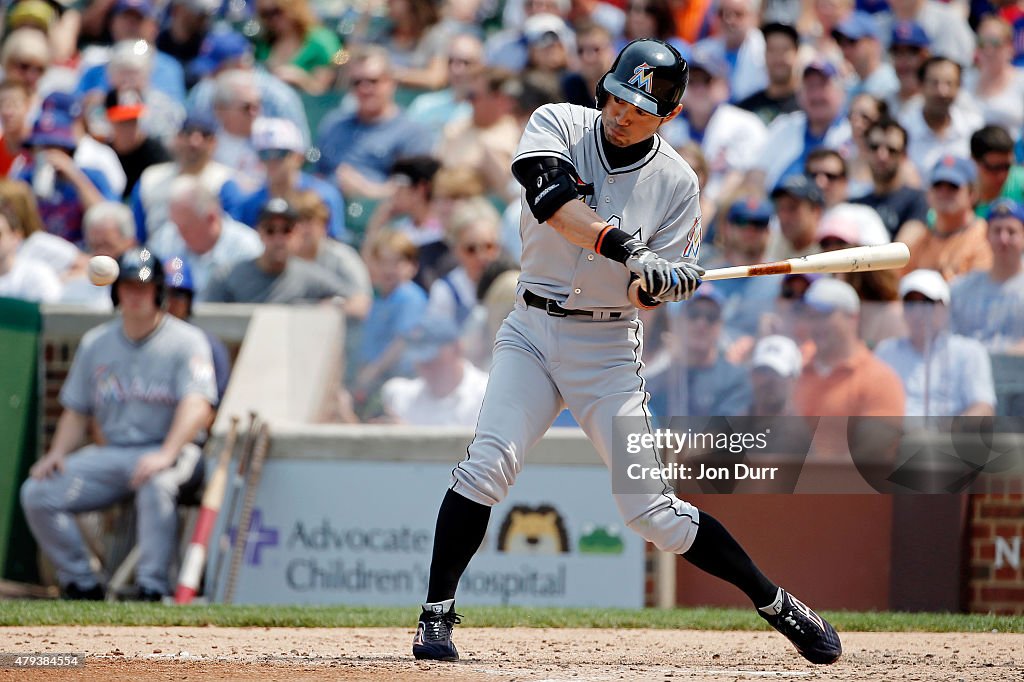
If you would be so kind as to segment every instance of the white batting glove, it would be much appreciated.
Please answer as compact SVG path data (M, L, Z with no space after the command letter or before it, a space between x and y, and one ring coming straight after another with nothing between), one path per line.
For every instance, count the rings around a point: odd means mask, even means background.
M661 302L676 302L690 299L702 282L702 278L705 273L705 269L695 264L684 262L672 264L677 283L660 296L654 297Z
M643 247L636 250L625 262L626 267L640 278L642 287L652 298L659 298L680 283L672 263L661 257L647 247Z

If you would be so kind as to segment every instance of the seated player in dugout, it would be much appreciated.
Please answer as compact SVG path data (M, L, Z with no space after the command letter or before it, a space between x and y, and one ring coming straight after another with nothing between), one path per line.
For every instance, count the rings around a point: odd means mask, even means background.
M64 409L48 452L34 464L21 490L21 503L35 539L54 565L64 598L98 600L105 596L102 582L91 568L89 555L72 515L104 508L134 494L137 517L137 545L141 553L135 574L139 600L157 601L169 593L168 572L175 548L177 519L176 504L179 488L190 479L202 454L194 442L210 420L217 393L210 347L202 330L163 312L164 274L159 260L147 249L131 248L120 257L118 279L111 287L112 300L120 316L84 334L59 397ZM83 446L90 418L96 418L104 443Z
M491 507L504 499L524 463L524 454L542 437L561 410L567 406L608 466L618 469L634 462L660 463L653 448L631 456L612 430L615 417L629 416L650 425L641 359L644 332L636 309L692 298L705 271L696 264L702 234L696 174L657 133L663 124L679 114L689 66L673 47L650 38L627 44L597 87L598 110L567 104L543 105L531 116L512 164L513 173L522 187L522 271L516 305L498 331L487 388L468 456L453 469L451 484L438 512L427 593L412 646L415 658L454 661L459 657L451 635L460 618L454 607L457 584L486 534ZM612 492L625 524L663 551L680 554L696 566L735 585L749 597L758 614L789 639L807 660L828 665L841 656L841 643L832 625L766 577L732 536L713 516L676 497L668 485L654 481L644 492Z

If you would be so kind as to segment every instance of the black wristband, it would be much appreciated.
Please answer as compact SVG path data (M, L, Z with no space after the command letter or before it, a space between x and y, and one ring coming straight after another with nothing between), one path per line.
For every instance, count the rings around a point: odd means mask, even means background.
M662 303L658 300L649 295L641 286L637 290L637 298L644 309L653 309Z
M601 255L612 260L623 263L631 256L643 249L647 248L644 244L621 229L608 225L602 231L596 240L594 250Z

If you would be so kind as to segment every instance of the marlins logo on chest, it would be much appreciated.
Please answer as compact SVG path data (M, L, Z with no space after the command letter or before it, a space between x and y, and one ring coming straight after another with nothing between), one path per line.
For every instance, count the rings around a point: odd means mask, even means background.
M628 84L633 85L649 94L652 92L653 68L645 62L637 66L634 70L633 76L629 79Z

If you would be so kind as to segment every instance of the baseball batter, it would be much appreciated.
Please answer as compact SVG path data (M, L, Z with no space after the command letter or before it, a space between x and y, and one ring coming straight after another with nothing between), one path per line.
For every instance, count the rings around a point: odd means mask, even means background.
M468 456L456 468L438 514L428 589L412 647L415 658L453 661L459 657L451 635L460 618L453 606L458 582L485 535L491 507L503 500L524 464L526 453L544 434L562 408L567 406L608 466L613 452L622 453L613 440L613 417L648 417L641 359L643 334L635 309L691 298L704 272L696 263L702 234L697 181L692 170L657 134L659 127L679 114L689 66L674 48L657 40L639 40L626 45L597 87L598 110L565 104L543 106L532 114L511 167L522 188L522 268L517 303L497 334L489 382ZM832 663L842 654L836 630L811 610L766 578L719 522L673 495L668 486L643 493L614 495L625 524L662 550L681 554L698 567L736 585L748 595L762 617L790 639L803 656L814 663ZM657 462L654 450L635 455L650 464Z
M31 476L21 487L21 502L34 537L55 566L64 597L76 599L102 599L105 590L90 566L89 557L72 514L104 508L135 492L140 557L135 574L141 600L156 600L168 593L168 569L173 555L177 521L176 502L179 486L189 479L202 453L192 441L209 422L217 396L210 347L202 331L161 311L163 276L161 264L150 251L136 248L121 255L119 278L110 289L114 304L122 316L85 333L59 397L64 408L49 452L31 468ZM106 443L77 448L85 439L90 417L95 418Z

